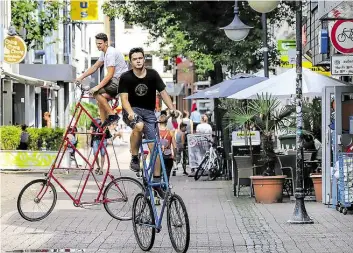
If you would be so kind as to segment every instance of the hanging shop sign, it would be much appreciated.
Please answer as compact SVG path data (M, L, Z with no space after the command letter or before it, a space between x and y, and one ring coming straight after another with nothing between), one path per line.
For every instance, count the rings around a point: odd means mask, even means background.
M25 58L27 51L27 47L25 42L21 37L17 36L6 36L4 40L4 60L6 63L13 64L20 63Z
M98 20L98 0L88 0L84 1L76 0L72 0L71 3L71 19L74 21L94 21Z

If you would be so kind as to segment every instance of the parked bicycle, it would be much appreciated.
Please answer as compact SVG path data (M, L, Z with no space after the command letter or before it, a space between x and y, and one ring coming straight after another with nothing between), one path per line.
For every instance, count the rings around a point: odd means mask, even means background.
M81 95L75 107L74 114L66 131L56 157L44 179L36 179L27 184L20 192L17 202L17 207L20 214L23 218L29 221L38 221L47 217L53 210L57 201L57 192L52 182L56 182L59 186L69 197L72 200L75 207L83 207L92 205L103 204L106 211L114 218L120 220L131 220L131 210L134 198L136 194L143 191L143 186L140 182L133 178L120 176L116 178L110 173L110 160L104 143L106 135L106 126L102 128L93 118L80 102L84 98L92 98L85 95L89 90L85 87L78 85L81 91ZM92 150L87 158L75 146L68 137L77 128L77 124L82 114L86 114L99 129L95 134L101 136L101 138L97 152L94 154L93 161L89 161ZM83 172L80 183L74 197L53 173L59 169L68 171L73 170L77 170ZM62 164L68 149L73 149L76 155L80 156L87 165L83 168L69 168ZM105 159L107 166L106 171L100 184L93 172L94 165L101 149L105 151ZM98 189L98 195L94 200L87 202L82 202L82 196L85 191L90 176L92 175ZM114 146L113 147L114 153L118 168L120 170ZM117 105L117 98L113 104L113 110ZM85 174L87 174L81 190L80 189ZM108 178L112 181L105 187ZM82 134L92 134L87 132Z
M151 152L150 159L148 166L145 160L143 162L143 183L146 190L142 193L137 194L133 202L132 213L133 228L136 240L140 248L145 251L149 251L153 246L155 238L155 232L159 233L162 228L162 221L165 208L167 207L167 222L168 230L172 245L176 252L187 252L189 246L190 236L190 228L188 215L185 204L180 196L171 192L171 187L168 181L166 169L163 158L158 131L157 130L155 140L143 140L142 143L154 143L153 148ZM165 192L164 200L159 215L155 204L154 187L161 187ZM161 165L162 179L160 183L153 183L152 179L158 155L159 157ZM141 154L143 149L141 144ZM158 120L155 124L159 124Z
M210 143L210 147L209 149L205 154L202 160L195 173L194 178L197 181L202 176L208 173L208 176L210 180L214 180L222 174L223 170L223 147L218 146L215 142L210 141L208 138L204 137L202 138L209 143Z

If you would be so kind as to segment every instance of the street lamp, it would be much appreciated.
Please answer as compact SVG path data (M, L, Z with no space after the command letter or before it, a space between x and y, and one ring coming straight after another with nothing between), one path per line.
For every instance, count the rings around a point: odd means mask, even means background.
M256 11L262 13L262 17L263 37L263 48L262 48L264 60L264 75L265 77L269 77L268 57L268 53L267 32L267 19L266 14L274 9L278 6L279 2L278 0L260 1L252 0L248 0L249 6Z
M226 36L230 39L234 41L241 41L245 39L248 35L252 27L245 25L239 18L238 14L239 14L238 2L239 1L235 0L234 10L234 14L235 14L233 21L227 26L219 29L223 29L225 32Z
M249 6L256 11L262 13L266 13L270 12L278 6L279 2L278 0L271 0L263 1L265 0L260 1L254 0L248 0Z
M303 124L302 105L303 101L302 96L302 29L302 0L296 1L296 72L297 76L296 81L296 111L297 115L296 122L297 120L296 139L296 148L297 152L296 157L296 184L295 197L296 199L295 206L292 218L287 222L294 224L312 224L313 220L308 216L305 206L304 199L303 170Z

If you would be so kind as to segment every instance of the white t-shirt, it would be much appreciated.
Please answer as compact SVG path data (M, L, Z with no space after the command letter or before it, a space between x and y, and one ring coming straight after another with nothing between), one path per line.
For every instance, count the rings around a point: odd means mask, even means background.
M111 67L111 66L115 67L115 71L113 77L120 78L121 74L127 71L128 71L128 67L124 59L124 57L122 53L113 47L109 46L105 54L102 52L100 57L97 61L103 61L104 63L104 68Z
M196 132L199 133L212 134L212 128L210 124L206 123L200 123L202 124L198 124L196 128Z

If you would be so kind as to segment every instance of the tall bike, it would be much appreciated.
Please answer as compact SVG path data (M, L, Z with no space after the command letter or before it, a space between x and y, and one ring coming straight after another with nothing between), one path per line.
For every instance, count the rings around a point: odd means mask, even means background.
M59 186L68 196L72 200L75 207L83 207L92 205L103 204L106 211L114 218L120 220L131 220L131 210L134 198L136 194L143 191L143 186L140 182L133 178L120 176L116 178L110 173L110 160L104 143L106 135L106 126L102 128L83 106L80 101L84 98L91 98L85 94L89 90L81 85L77 85L81 88L81 95L75 107L74 114L66 131L56 157L44 179L37 179L30 182L21 190L17 202L17 207L20 214L23 218L29 221L38 221L47 217L53 210L56 204L57 198L57 192L52 182L56 182ZM101 138L97 152L93 156L93 161L90 161L91 151L88 157L81 153L70 140L69 134L76 134L75 129L80 117L84 114L95 124L99 131L93 134L100 135ZM83 172L80 183L74 197L54 174L54 171L59 170L78 170ZM63 164L64 157L70 147L78 155L82 158L86 165L84 168L68 168ZM98 182L97 177L92 173L101 148L105 150L106 171L104 176L102 182ZM97 197L94 200L87 202L82 201L82 196L86 188L90 176L92 175L98 189ZM113 148L119 172L120 170L115 150L113 145ZM113 109L117 107L117 98L114 104ZM109 177L111 182L105 187ZM81 134L92 134L86 132ZM83 183L82 187L80 191L82 181Z
M216 143L211 141L205 137L203 139L209 143L210 143L210 147L208 151L205 154L202 160L195 173L194 178L196 180L200 179L200 177L204 175L204 173L208 172L208 176L210 180L215 180L221 173L223 161L222 155L224 151L222 147L218 147Z
M167 207L167 222L168 230L172 245L176 252L181 253L187 252L189 246L190 236L190 229L189 220L185 204L180 196L171 192L171 187L169 184L161 148L159 137L159 133L156 132L155 140L145 140L141 143L154 143L151 153L149 166L144 159L143 164L143 181L145 188L144 193L137 194L133 202L132 213L133 228L136 240L140 248L145 251L149 251L153 246L155 238L155 232L159 233L162 228L162 221L165 208ZM159 214L158 214L154 199L155 199L153 187L161 187L165 192L164 200ZM152 179L155 167L157 156L159 156L161 167L162 179L160 183L153 183ZM140 146L141 152L143 152L142 145Z

